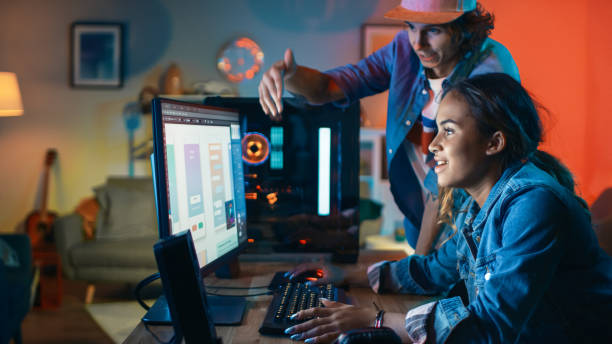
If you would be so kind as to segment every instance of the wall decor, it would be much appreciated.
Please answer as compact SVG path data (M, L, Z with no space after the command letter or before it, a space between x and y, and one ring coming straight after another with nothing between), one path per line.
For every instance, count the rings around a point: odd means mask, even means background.
M217 68L228 81L235 83L239 83L245 80L250 80L262 69L264 54L260 47L252 39L245 37L241 37L232 41L220 50L217 60Z
M363 58L371 54L391 42L397 33L398 33L406 26L403 24L363 24L361 28L361 57ZM373 128L384 128L386 124L388 93L386 90L385 92L361 99L362 113L362 126Z
M71 78L70 83L72 87L99 88L117 88L122 87L123 79L123 25L119 23L76 22L71 25Z
M406 26L403 24L363 24L361 28L361 48L361 56L362 58L367 56L391 42L397 33L401 31Z

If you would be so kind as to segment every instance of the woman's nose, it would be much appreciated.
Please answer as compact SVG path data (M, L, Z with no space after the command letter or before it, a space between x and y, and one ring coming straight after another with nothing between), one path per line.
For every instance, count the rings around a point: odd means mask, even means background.
M428 147L428 149L431 153L436 154L440 149L440 148L437 142L437 135L431 142Z

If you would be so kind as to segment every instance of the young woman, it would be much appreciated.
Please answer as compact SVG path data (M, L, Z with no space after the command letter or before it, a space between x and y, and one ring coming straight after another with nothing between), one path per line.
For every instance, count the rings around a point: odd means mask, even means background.
M444 294L450 286L461 280L466 284L469 300L466 306L458 297L441 299L410 310L407 314L384 313L383 325L390 327L406 342L459 342L520 343L612 342L612 259L600 249L590 223L590 216L585 202L574 193L574 183L571 174L557 159L537 149L542 137L541 123L534 103L520 84L505 74L486 74L451 85L441 102L436 119L438 133L428 148L434 153L439 186L443 189L441 201L441 217L452 223L456 232L439 250L428 256L414 255L397 262L380 262L368 268L369 282L377 292L388 291L423 294ZM301 319L315 315L319 317L288 329L295 339L307 339L309 343L328 342L347 329L373 326L376 310L324 301L325 308L315 308L297 313L296 318ZM453 188L461 188L470 195L456 213L451 213ZM327 279L335 280L334 269L327 268Z

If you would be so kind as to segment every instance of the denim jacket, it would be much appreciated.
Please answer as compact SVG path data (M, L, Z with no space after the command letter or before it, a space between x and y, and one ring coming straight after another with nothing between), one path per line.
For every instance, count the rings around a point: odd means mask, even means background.
M456 218L457 233L436 252L427 256L414 255L397 262L380 265L389 280L380 287L402 292L430 295L444 293L456 282L463 281L468 289L469 305L464 305L459 297L442 299L422 307L420 317L429 321L414 322L415 314L407 313L406 322L409 333L420 326L422 335L410 334L416 342L426 336L428 342L536 343L553 340L557 343L576 342L612 342L612 259L599 246L591 226L589 215L569 191L560 185L548 174L528 162L509 167L492 189L481 210L471 197L464 202L463 211Z
M407 219L404 223L407 236L414 234L411 245L415 245L420 227L423 210L422 189L409 161L403 142L415 123L420 120L422 110L429 99L429 83L423 66L409 43L408 33L402 29L395 37L392 42L357 63L335 68L326 72L344 92L346 99L335 104L343 106L362 98L389 90L386 124L386 141L387 163L392 193L399 208ZM518 69L511 55L503 45L491 39L486 39L477 53L469 53L464 56L443 83L445 89L450 82L471 76L495 72L504 72L519 81ZM437 196L437 178L432 167L423 180L425 191Z

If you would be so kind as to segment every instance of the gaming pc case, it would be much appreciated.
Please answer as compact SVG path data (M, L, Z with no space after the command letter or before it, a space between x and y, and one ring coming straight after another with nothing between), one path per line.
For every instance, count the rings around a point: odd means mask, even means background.
M359 222L359 120L360 108L357 102L343 109L334 105L314 106L300 103L293 98L285 98L282 120L273 120L262 111L257 98L208 97L203 104L238 110L240 117L247 209L247 223L249 243L246 253L262 254L279 253L331 253L334 261L356 262L358 252Z

